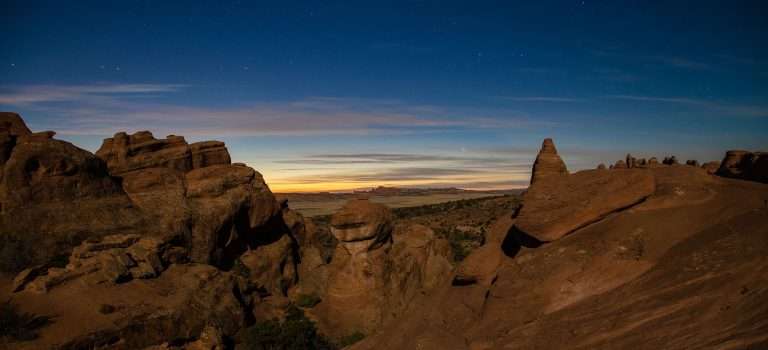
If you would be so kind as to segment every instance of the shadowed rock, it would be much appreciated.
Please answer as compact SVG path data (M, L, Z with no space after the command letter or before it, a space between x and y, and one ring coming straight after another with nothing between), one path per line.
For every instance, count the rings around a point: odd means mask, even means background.
M741 150L732 150L727 152L716 174L720 176L760 182L764 183L768 183L768 153L762 152L752 152Z

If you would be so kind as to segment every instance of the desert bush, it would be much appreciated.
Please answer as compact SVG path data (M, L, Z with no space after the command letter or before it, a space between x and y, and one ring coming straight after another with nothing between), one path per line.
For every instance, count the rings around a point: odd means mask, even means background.
M340 348L346 347L354 344L364 339L365 338L365 334L361 332L358 331L346 336L345 336L340 339L339 340L337 344Z
M311 308L319 304L322 300L318 295L314 294L298 294L296 301L296 306L303 308Z
M0 305L0 344L10 342L30 340L37 338L37 330L48 323L49 319L45 317L23 312L19 310L12 302L6 301Z
M305 316L302 310L295 306L291 305L286 311L286 316L284 321L280 321L276 319L257 323L241 332L240 341L236 349L251 350L331 350L336 349L334 345L318 333L314 323Z

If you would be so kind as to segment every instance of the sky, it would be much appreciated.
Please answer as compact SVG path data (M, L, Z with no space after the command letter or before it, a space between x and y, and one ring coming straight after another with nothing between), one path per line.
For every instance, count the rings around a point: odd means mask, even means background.
M720 160L727 149L768 150L768 2L761 1L344 1L25 1L3 0L0 7L0 110L19 112L34 131L56 130L57 137L94 152L114 132L149 130L156 136L184 135L189 142L214 139L226 142L234 162L244 162L262 173L273 191L342 191L383 185L410 187L458 187L476 190L527 187L532 163L544 137L552 137L570 171L595 167L599 163L611 163L630 153L637 157L676 155L679 159Z

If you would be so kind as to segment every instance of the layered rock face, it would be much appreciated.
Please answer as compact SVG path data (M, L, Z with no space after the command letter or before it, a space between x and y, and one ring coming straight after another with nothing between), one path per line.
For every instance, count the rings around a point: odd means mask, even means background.
M113 138L105 139L100 149L96 152L97 156L103 159L108 165L112 174L118 176L132 171L149 168L169 168L185 172L195 169L218 164L230 164L230 156L223 142L215 141L210 141L188 144L183 136L170 135L165 139L157 139L147 130L130 135L123 132L115 134Z
M543 141L543 143L534 163L531 180L531 185L540 180L552 177L561 177L569 174L565 164L559 156L552 140L548 138Z
M321 304L314 310L324 330L333 335L344 335L359 331L370 333L405 310L419 291L431 288L448 279L451 267L446 257L451 251L446 241L437 239L429 228L418 225L393 228L393 217L389 209L382 205L363 200L352 200L331 218L331 231L339 241L330 264L328 285Z
M27 344L34 348L100 348L133 349L180 339L200 339L189 346L210 344L223 336L231 337L249 321L265 295L275 294L285 298L298 279L298 235L303 235L303 217L278 204L259 172L240 164L232 164L223 143L214 141L188 144L179 135L156 141L148 131L130 135L119 133L104 142L97 156L63 141L53 139L54 132L31 133L17 114L5 113L0 115L0 233L4 273L29 267L18 274L10 288L25 311L46 315L55 314L58 321L44 330L40 340ZM7 267L8 253L18 259L31 258ZM227 272L237 263L244 275Z
M768 153L762 152L752 152L740 150L732 150L727 152L716 174L720 176L760 182L764 183L768 183Z

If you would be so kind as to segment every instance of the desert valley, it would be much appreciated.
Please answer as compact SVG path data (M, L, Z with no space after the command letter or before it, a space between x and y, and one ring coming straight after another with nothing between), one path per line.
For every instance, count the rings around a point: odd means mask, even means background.
M0 202L2 346L11 349L472 349L550 349L565 344L574 349L691 349L695 348L756 349L768 347L768 197L768 154L728 150L720 162L677 161L674 157L637 159L629 155L609 166L569 173L551 138L544 140L532 169L531 186L522 193L511 193L394 209L366 198L371 193L357 194L331 215L305 217L291 207L292 198L278 200L256 170L232 161L226 145L215 140L188 144L181 135L158 139L149 132L117 133L94 154L57 139L54 131L32 132L17 113L0 113Z
M0 13L0 350L768 350L768 44L768 1L657 1L551 0L539 1L261 1L221 0L105 1L1 0Z

